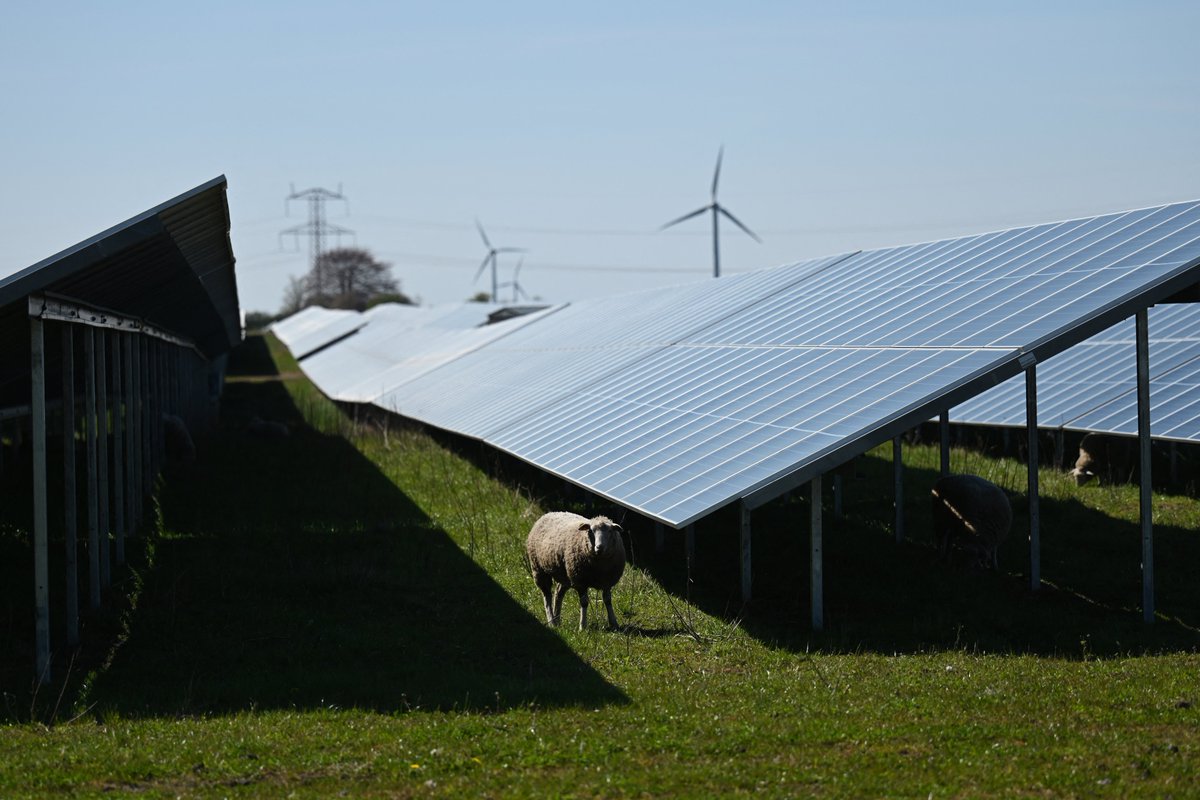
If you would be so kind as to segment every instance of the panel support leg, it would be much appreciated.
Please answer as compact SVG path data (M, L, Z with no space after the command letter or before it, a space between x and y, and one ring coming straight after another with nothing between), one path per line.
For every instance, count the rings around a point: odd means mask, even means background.
M62 425L63 447L63 476L65 603L66 640L68 645L73 647L79 643L78 552L78 502L76 480L76 440L74 344L74 325L62 323Z
M1151 429L1149 379L1148 318L1147 311L1143 309L1136 313L1137 385L1137 393L1140 469L1140 508L1142 543L1143 605L1143 618L1146 623L1153 623L1155 615L1151 474Z
M1028 482L1029 531L1028 535L1030 551L1030 585L1032 591L1038 591L1041 585L1040 570L1040 522L1038 472L1039 457L1038 445L1036 374L1036 366L1032 364L1025 368L1028 451L1028 462L1027 466Z
M810 559L811 578L810 583L811 609L811 623L813 632L822 632L824 625L823 600L823 557L821 501L821 476L816 476L811 480Z
M40 684L51 679L48 564L48 510L46 432L45 365L44 333L42 319L31 317L31 388L33 455L33 528L35 611L35 681Z
M751 600L752 592L752 576L751 545L752 541L751 510L743 501L740 506L741 577L741 590L743 603L747 603Z
M903 542L905 536L904 525L904 491L903 487L904 467L903 461L902 438L898 436L893 439L894 505L895 516L894 527L895 540L898 544Z
M940 475L944 477L950 474L950 423L948 410L942 412L939 419L940 459Z

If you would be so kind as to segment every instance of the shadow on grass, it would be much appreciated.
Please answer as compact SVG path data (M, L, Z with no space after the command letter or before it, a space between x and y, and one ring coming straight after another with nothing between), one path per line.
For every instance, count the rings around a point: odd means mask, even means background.
M891 462L867 457L860 461L859 478L846 480L845 519L834 521L826 496L824 546L825 632L814 635L810 625L809 506L806 496L783 499L753 512L753 601L744 607L740 594L739 518L735 507L722 510L697 527L690 600L709 613L728 618L741 617L741 626L755 637L783 647L841 652L911 653L952 647L991 653L1024 653L1071 658L1165 652L1188 652L1200 649L1200 589L1189 566L1200 561L1200 534L1159 524L1154 529L1158 620L1146 626L1141 617L1141 540L1139 526L1110 518L1075 501L1040 500L1043 586L1036 594L1029 589L1028 506L1023 496L1014 498L1013 532L1000 550L1001 573L972 571L939 562L930 541L929 491L937 476L933 471L906 469L907 541L897 545L893 539L890 491ZM668 551L649 559L648 567L668 589L682 596L689 594L681 533L668 531ZM652 539L643 536L639 551L652 554Z
M323 435L304 425L280 381L243 381L228 385L220 430L199 444L197 464L168 474L160 498L165 534L153 544L153 557L126 640L88 690L83 702L123 716L208 713L274 708L359 707L388 712L416 709L501 709L523 704L572 705L624 702L624 694L607 683L551 631L520 607L358 451L340 437ZM231 366L231 375L249 375L270 365L261 337L250 338ZM293 435L273 442L245 434L244 422L254 415L287 422Z

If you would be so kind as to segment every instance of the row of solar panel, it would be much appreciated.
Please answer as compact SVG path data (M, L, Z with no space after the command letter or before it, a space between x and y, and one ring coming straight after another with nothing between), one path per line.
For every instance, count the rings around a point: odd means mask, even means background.
M431 333L397 322L370 322L358 334L303 361L304 370L331 396L374 403L396 413L487 442L610 499L678 528L730 502L797 483L1020 371L1019 357L1034 351L1041 362L1200 277L1200 203L1193 202L908 246L836 256L664 290L575 302L495 326Z

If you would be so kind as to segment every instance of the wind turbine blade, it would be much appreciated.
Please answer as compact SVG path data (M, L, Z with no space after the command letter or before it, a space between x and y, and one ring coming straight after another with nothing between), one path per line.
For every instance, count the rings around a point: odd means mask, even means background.
M661 226L658 230L661 231L687 220L705 213L711 210L713 206L709 205L671 221Z
M491 244L479 220L476 217L475 223L481 237L486 247L488 247L490 251L493 249Z
M717 210L740 228L751 237L760 243L762 243L760 237L753 232L733 215L723 207L718 205Z
M498 253L524 253L529 251L525 248L503 247L501 248L496 248L492 251Z
M715 169L711 192L711 196L714 203L716 203L717 191L723 156L723 145L721 145L719 151Z
M490 260L493 258L493 252L490 252L484 259L474 277L472 283L476 283L488 265Z
M523 264L523 256L518 262L514 270L513 277L514 286L515 285L520 271ZM518 286L514 288L519 288Z
M528 295L518 283L513 287L520 296L527 300L530 299Z

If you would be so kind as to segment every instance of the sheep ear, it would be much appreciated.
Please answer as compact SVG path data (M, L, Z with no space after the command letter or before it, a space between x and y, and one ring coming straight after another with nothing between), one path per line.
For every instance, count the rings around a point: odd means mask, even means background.
M591 526L589 522L585 522L580 524L578 530L583 531L590 531Z

